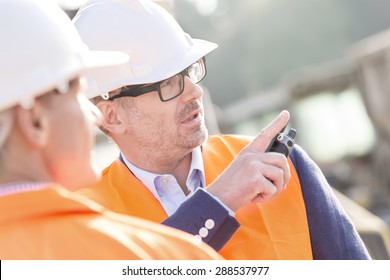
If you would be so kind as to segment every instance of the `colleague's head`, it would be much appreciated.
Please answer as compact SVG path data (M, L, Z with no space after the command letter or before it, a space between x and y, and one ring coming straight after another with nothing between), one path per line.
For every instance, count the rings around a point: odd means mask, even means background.
M104 115L103 125L110 136L120 145L131 144L134 154L138 147L158 149L152 152L173 152L176 148L190 150L202 143L208 135L204 124L202 98L203 92L197 84L206 74L205 56L218 46L214 43L192 38L186 34L171 15L158 5L149 0L98 0L88 2L79 10L73 21L83 41L93 50L100 50L104 49L126 52L130 58L128 63L119 67L113 67L108 71L95 71L90 75L95 81L93 91L102 96L95 98L95 102Z
M82 95L83 83L81 78L87 69L121 63L127 60L127 55L119 53L90 52L79 36L77 31L66 14L57 6L49 1L29 0L0 0L0 7L0 163L1 167L0 180L4 182L18 180L44 180L56 182L72 189L90 183L99 177L90 153L94 143L94 129L100 112Z

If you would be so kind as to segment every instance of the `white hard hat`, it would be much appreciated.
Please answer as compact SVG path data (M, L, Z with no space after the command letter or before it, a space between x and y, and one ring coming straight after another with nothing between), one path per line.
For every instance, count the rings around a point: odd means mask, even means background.
M37 96L55 88L61 89L68 85L69 80L74 78L88 68L102 66L128 62L128 55L117 52L90 52L79 36L77 31L64 11L51 1L27 0L0 0L0 111L33 99Z
M101 95L126 85L130 85L154 83L168 78L178 73L216 48L216 44L204 40L194 39L185 33L173 17L165 10L157 4L149 0L91 0L80 8L73 21L83 41L93 50L109 50L122 51L128 54L130 58L127 64L117 67L111 67L109 71L94 71L86 75L96 82L93 91Z

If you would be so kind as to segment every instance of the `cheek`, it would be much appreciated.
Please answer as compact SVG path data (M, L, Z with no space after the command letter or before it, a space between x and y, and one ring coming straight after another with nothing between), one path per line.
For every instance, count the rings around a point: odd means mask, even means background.
M149 95L141 96L136 98L130 103L125 107L123 112L126 116L126 120L128 124L132 124L136 129L141 129L145 126L150 127L173 125L175 121L176 109L176 103L172 101L170 102L161 102L156 94L154 95Z
M133 120L136 120L137 123L141 123L147 126L152 126L156 127L160 129L167 129L168 127L172 127L176 126L176 121L175 112L172 110L163 110L160 108L161 109L149 110L141 112L136 112L136 113Z
M166 140L169 135L176 134L176 127L174 123L174 117L160 110L128 110L126 117L126 131L127 137L133 141L138 141L143 143L143 145L155 145L161 141Z

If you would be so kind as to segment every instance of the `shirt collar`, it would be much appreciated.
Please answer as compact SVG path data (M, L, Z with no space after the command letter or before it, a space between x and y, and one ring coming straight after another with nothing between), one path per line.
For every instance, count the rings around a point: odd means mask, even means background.
M44 181L36 182L31 182L22 181L18 182L14 182L2 184L0 184L0 196L10 195L15 193L31 191L43 189L47 187L48 186L48 182L42 182Z
M192 156L190 170L186 183L190 190L193 192L199 187L205 187L205 181L204 168L201 149L200 147L196 147L192 152ZM121 152L121 156L125 164L130 170L153 194L156 198L160 199L155 186L155 179L164 174L158 174L147 171L140 168L131 163ZM195 186L194 183L198 175L200 178L200 186L199 184Z

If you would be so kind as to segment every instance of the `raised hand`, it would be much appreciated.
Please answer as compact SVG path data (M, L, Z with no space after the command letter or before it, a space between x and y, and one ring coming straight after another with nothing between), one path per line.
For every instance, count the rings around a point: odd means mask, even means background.
M281 154L272 152L268 153L265 152L273 137L279 133L287 124L290 118L288 111L283 111L252 140L239 154L236 158L214 182L208 187L207 191L218 198L234 212L249 202L264 202L270 199L284 189L290 178L290 170L285 156Z

